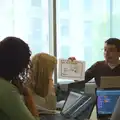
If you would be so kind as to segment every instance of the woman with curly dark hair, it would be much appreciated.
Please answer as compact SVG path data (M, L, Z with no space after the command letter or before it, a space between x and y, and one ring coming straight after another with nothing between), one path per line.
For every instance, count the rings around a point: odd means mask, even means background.
M31 96L32 96L28 88L24 87L24 82L27 78L28 77L28 73L30 66L30 60L31 52L28 45L22 40L20 38L14 37L7 37L0 42L0 119L3 120L35 120L38 118L39 118L35 105ZM22 100L20 96L24 96L24 101Z

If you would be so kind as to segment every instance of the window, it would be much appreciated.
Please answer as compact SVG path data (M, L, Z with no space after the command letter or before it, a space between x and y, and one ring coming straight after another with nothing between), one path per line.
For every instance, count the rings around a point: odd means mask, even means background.
M91 66L92 58L92 47L90 46L85 46L84 49L84 59L85 61L89 61L89 63L87 62L86 66L90 67Z
M38 52L45 52L49 53L49 41L46 36L49 36L49 32L48 13L48 0L1 0L0 3L0 38L2 39L7 36L16 36L21 38L27 42L30 46L32 53L34 54ZM42 9L38 10L40 11L35 11L34 6L42 6ZM43 16L41 15L40 14L40 13L44 14ZM32 2L32 6L31 4Z
M69 1L71 0L56 0L59 1L60 9L62 11L69 10Z
M119 33L120 29L120 6L119 8L120 1L118 0L114 0L116 1L112 1L112 6L111 10L112 14L111 12L112 16L112 24L111 22L112 26L111 31L112 31L112 35L113 37L117 37L120 38L120 31Z
M31 0L31 5L35 7L41 7L41 0Z
M103 47L104 41L108 38L110 37L110 23L109 25L110 17L110 13L109 15L110 10L110 6L108 5L108 1L104 0L69 0L70 4L68 12L64 15L58 8L57 11L57 28L58 26L58 29L61 24L61 19L67 19L65 23L68 28L64 30L63 34L59 34L62 33L62 32L57 29L58 30L57 33L58 34L57 39L57 45L59 49L57 49L58 57L59 58L63 57L66 58L73 56L77 58L78 60L82 60L86 61L86 69L95 62L104 58L100 56L102 55L103 57L103 54L101 50ZM65 47L66 45L69 46L69 52L67 51L68 49L66 46L66 50L59 46L63 46ZM66 35L68 40L67 39L67 44L65 41L63 37L61 36L65 35L64 36ZM62 3L61 3L61 7L63 6L64 8L64 4ZM88 14L89 10L91 14L90 15ZM102 10L99 10L99 8L102 8ZM68 33L65 31L69 31ZM106 21L107 19L107 23Z
M43 30L42 25L42 20L39 18L32 18L31 21L31 38L34 39L34 42L39 41L37 42L43 43L39 40L42 40L42 28Z
M87 45L92 45L92 22L90 21L85 21L83 25L84 25L84 44Z
M61 37L68 37L69 35L69 20L67 19L63 19L60 21L60 25Z
M91 2L94 0L83 0L83 5L85 13L90 13L92 10L93 3Z
M68 59L68 58L70 55L70 47L68 46L61 46L60 50L61 48L61 52L60 57L63 58Z

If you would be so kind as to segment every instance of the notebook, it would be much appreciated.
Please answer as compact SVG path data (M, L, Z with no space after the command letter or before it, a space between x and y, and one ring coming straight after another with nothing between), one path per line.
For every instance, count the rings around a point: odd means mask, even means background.
M100 87L101 88L103 89L104 88L120 88L120 76L103 76L102 78L101 76Z
M96 102L96 106L97 118L100 119L110 120L112 113L113 112L117 101L120 95L120 89L96 89L96 100L97 98Z

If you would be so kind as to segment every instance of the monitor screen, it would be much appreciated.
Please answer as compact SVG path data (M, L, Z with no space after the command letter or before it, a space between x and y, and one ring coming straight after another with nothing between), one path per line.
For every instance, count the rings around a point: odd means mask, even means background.
M98 90L96 91L97 99L97 114L104 114L102 115L108 114L112 114L113 111L116 104L118 97L119 99L120 94L120 90Z

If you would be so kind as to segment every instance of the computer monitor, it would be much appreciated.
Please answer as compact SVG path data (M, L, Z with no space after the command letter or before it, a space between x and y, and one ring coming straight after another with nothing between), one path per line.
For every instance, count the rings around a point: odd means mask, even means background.
M96 106L97 110L97 116L98 118L102 117L111 116L111 115L114 110L114 108L118 99L120 95L120 90L107 90L109 89L105 90L103 89L99 89L97 90L96 91L97 101L95 102L97 102Z
M78 81L76 82L75 82L68 84L68 91L79 92L79 93L83 91L84 91L85 86L85 82L83 81Z

